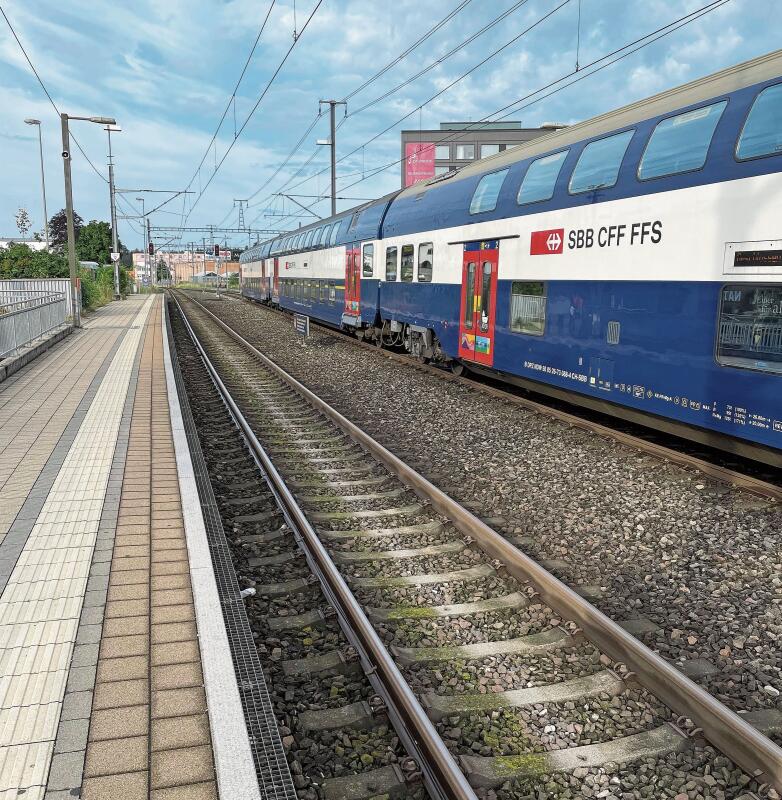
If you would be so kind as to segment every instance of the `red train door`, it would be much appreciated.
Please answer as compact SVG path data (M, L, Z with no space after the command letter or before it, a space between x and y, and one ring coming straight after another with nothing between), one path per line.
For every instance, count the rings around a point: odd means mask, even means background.
M279 259L275 257L273 261L273 274L272 295L272 299L274 303L279 303Z
M459 334L459 356L464 360L488 366L493 365L497 280L499 244L497 241L470 242L464 245Z
M346 246L345 279L345 292L344 315L357 318L360 314L360 246L356 244Z

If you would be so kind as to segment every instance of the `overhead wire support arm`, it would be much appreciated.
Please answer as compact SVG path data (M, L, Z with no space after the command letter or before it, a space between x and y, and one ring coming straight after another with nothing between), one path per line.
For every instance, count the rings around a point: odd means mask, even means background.
M319 218L317 219L322 219L323 217L315 212L311 207L309 207L295 199L294 196L283 193L277 193L277 195L287 198L304 210L308 212L313 216Z

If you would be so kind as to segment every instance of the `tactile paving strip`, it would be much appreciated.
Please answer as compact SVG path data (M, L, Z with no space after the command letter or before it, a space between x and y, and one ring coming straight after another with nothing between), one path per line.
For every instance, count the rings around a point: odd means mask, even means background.
M172 365L201 506L212 562L246 723L261 790L264 797L270 800L296 800L297 796L285 754L275 716L250 626L216 501L212 489L180 369L171 331L171 325L167 325Z

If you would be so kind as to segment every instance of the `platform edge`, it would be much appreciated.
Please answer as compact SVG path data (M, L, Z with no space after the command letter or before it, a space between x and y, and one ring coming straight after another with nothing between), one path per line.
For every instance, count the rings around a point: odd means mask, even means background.
M174 442L195 610L216 773L219 796L223 798L241 797L247 800L260 800L261 794L243 712L208 545L195 476L178 399L167 332L167 305L164 296L161 320L167 393L172 433Z

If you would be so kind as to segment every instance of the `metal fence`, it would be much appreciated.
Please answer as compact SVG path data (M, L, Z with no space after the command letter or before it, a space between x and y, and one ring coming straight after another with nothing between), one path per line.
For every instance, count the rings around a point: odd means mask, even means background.
M8 279L0 280L0 293L10 292L19 293L29 292L31 291L40 293L42 292L52 294L56 293L65 295L67 307L66 316L72 316L73 312L71 298L70 280L67 278L46 278L38 279L30 278L28 279Z
M722 319L720 327L720 344L724 347L729 347L743 350L752 353L765 354L778 357L782 355L782 322L763 321L759 322L742 321L733 317L727 316Z
M65 324L67 313L67 294L42 291L12 291L0 289L0 360L14 354L19 349Z

